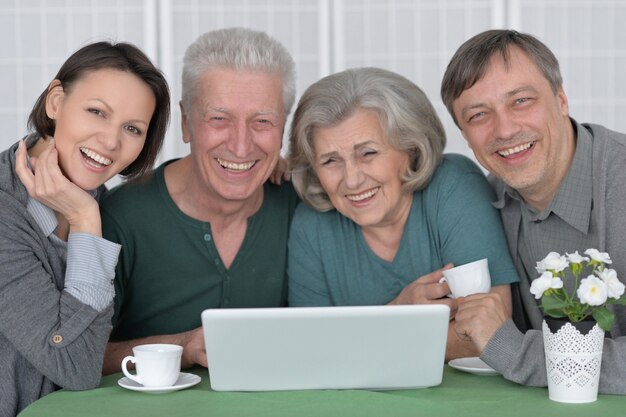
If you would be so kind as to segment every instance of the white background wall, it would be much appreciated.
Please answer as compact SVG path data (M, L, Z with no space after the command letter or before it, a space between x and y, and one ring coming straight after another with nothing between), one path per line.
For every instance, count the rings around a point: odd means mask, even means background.
M511 28L534 34L552 48L560 62L572 115L580 121L592 121L626 132L626 0L0 0L0 133L0 149L5 149L26 133L26 119L35 100L51 80L63 61L75 50L88 42L104 39L132 42L142 48L164 72L170 84L174 101L172 117L161 160L186 154L188 150L180 138L180 117L177 104L180 97L181 60L186 47L201 33L221 27L242 26L265 31L280 40L293 55L297 64L299 97L307 86L322 76L350 67L377 66L398 72L412 80L428 93L444 123L448 136L447 152L471 154L439 99L440 82L448 61L458 46L472 35L490 28Z

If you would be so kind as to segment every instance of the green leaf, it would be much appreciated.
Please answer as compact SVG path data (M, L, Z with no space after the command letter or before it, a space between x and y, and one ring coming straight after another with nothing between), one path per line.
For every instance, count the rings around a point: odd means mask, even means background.
M610 331L613 325L614 319L614 314L605 307L600 307L602 308L595 309L592 314L593 317L601 328L605 331Z
M546 294L542 297L541 308L547 313L548 311L561 310L568 306L568 303L565 301L556 297L555 295L551 294Z
M623 295L622 297L616 300L611 298L608 301L609 303L614 304L626 305L626 295Z
M561 318L566 317L566 315L562 310L558 309L550 310L545 310L544 308L544 314L551 317L556 318Z

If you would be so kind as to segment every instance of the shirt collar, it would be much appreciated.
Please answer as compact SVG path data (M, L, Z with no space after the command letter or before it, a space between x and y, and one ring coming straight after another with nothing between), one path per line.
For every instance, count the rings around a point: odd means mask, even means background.
M28 197L26 208L29 214L31 215L46 237L49 237L54 231L58 225L58 223L54 211L50 208L29 196ZM30 157L27 156L27 165L29 169L32 169L30 162Z
M572 119L572 123L576 132L576 150L572 164L566 177L559 187L555 196L546 209L541 212L537 212L526 205L517 191L505 184L495 188L497 200L492 205L501 210L513 199L518 201L532 213L532 220L543 220L553 213L578 230L584 233L588 233L592 203L593 180L592 175L592 136L587 130Z

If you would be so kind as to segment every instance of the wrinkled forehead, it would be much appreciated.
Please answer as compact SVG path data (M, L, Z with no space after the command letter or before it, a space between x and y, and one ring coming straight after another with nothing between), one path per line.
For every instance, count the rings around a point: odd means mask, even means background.
M222 109L231 113L258 113L284 115L283 90L282 80L279 74L265 72L229 69L220 68L206 71L200 79L196 88L196 96L193 105L204 111L209 108L215 108Z

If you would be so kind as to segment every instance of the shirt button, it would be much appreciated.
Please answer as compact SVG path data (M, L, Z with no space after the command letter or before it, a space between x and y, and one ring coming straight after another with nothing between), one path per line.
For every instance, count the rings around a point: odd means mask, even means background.
M59 344L63 341L63 337L62 336L58 334L54 334L52 337L52 342L55 344Z
M209 234L205 234L204 236L204 240L208 242L209 241L211 240L211 235Z
M229 298L225 298L223 301L224 306L225 305L228 305L230 302Z

